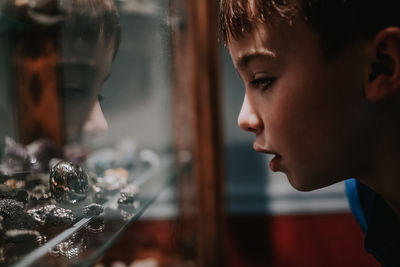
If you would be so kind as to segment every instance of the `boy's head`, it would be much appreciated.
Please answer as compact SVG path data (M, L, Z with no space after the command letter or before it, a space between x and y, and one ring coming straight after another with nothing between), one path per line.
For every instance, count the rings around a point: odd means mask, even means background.
M359 39L370 39L383 28L391 26L400 26L400 18L397 7L398 2L393 0L384 0L380 1L372 0L239 0L235 1L227 0L221 0L220 21L220 27L221 35L225 43L229 43L230 37L234 39L240 36L242 32L248 32L253 29L254 23L261 22L269 24L273 26L276 19L285 20L290 23L295 18L303 20L309 26L316 31L322 42L322 44L327 55L334 55L353 41Z
M119 47L120 35L120 31L119 16L113 0L4 0L1 7L2 25L3 31L7 31L8 37L15 43L25 40L32 42L29 46L24 47L25 51L32 56L39 55L43 49L43 41L37 35L45 35L49 38L60 38L59 42L62 41L60 37L72 41L78 39L94 45L103 38L113 49L113 57L117 52Z
M386 18L381 11L388 9L388 16L392 15L389 4L395 1L385 1L388 5L377 7L374 15L371 1L259 1L223 0L221 6L221 29L235 66L244 82L246 91L243 104L238 120L240 127L255 134L254 150L274 155L270 165L271 170L284 172L295 188L306 191L326 186L346 178L355 177L367 180L376 173L381 166L376 162L376 155L385 152L391 142L398 142L400 115L396 110L400 102L400 29L393 24L397 17ZM372 22L365 22L370 14ZM392 134L392 138L387 137L388 132Z
M95 131L108 127L99 104L99 92L104 82L109 77L111 64L118 50L120 38L120 31L119 16L113 0L6 0L3 5L1 12L3 33L7 38L9 50L13 57L10 61L16 63L16 54L19 59L17 64L25 70L27 74L12 73L15 81L27 80L23 83L35 83L44 90L50 85L50 74L45 72L55 64L50 59L53 52L56 58L57 87L62 94L62 99L64 110L64 117L67 141L79 140L83 131Z

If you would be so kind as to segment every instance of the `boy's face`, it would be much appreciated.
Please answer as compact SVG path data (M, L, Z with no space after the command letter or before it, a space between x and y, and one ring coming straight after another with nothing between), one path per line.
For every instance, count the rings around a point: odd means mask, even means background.
M62 53L62 61L60 64L62 75L62 88L64 95L64 102L67 138L69 142L80 140L82 133L95 132L107 129L107 123L105 119L99 103L99 95L101 87L110 74L110 70L113 56L113 45L111 41L104 40L103 36L100 36L98 42L94 44L78 38L68 38L63 40Z
M301 21L294 21L293 27L283 21L275 21L273 27L263 24L256 25L252 33L247 33L235 40L231 38L228 45L233 62L245 85L245 95L238 121L239 125L243 130L255 133L254 150L275 155L270 164L271 170L284 172L292 185L299 190L306 191L326 186L343 179L356 176L367 169L361 162L368 162L369 129L368 118L368 105L364 98L363 85L368 73L365 44L352 46L332 60L327 60L317 35Z

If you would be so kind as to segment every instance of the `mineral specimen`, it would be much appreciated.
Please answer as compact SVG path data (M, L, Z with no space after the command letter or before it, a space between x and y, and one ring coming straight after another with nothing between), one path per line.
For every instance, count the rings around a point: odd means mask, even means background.
M51 140L47 139L39 139L32 143L27 146L27 149L31 158L32 169L39 171L48 171L48 165L49 161L53 158L62 158L63 156L62 152Z
M71 210L62 208L56 208L46 216L45 224L51 226L64 226L69 225L73 222L74 218L74 217Z
M127 184L127 182L129 174L127 170L122 168L116 168L114 169L108 169L104 171L104 177L98 177L96 178L97 182L97 186L98 186L108 191L113 191L118 190Z
M76 203L85 199L89 188L88 180L88 176L81 167L70 162L65 161L61 161L53 167L50 172L50 190L51 192L58 202Z
M100 216L96 217L93 217L89 223L85 226L86 230L90 233L99 233L104 231L105 224L104 221L104 217Z
M28 214L41 225L52 226L69 226L74 220L75 219L71 210L58 207L54 205L46 205L46 206L38 208L31 209L27 211Z
M20 189L12 189L7 186L3 184L0 184L0 199L13 199L20 202L27 203L28 199L28 192L24 190Z
M28 244L37 246L41 244L42 237L39 232L35 231L36 230L16 229L11 229L13 230L8 230L5 234L5 239L6 243L7 243Z
M88 217L95 216L96 216L102 213L104 209L103 210L103 206L95 203L91 203L93 204L88 205L83 208L83 214Z
M51 197L51 193L49 189L49 188L44 185L37 185L31 190L30 195L30 199L33 201L42 201L49 200Z
M96 203L100 204L104 204L108 199L107 191L94 184L92 186L92 190L94 193L93 199Z
M37 224L33 218L24 212L23 203L17 201L12 199L0 199L0 214L3 218L3 226L5 230L12 229L32 229Z
M124 204L120 204L118 205L119 211L123 220L126 221L130 220L136 213L138 208L140 207L140 202L136 200L132 203L123 205Z
M39 234L39 232L33 230L19 229L14 229L6 231L3 249L4 260L7 266L11 263L15 262L19 257L28 253L42 244L42 242L45 238Z
M134 139L128 138L122 138L117 144L115 148L108 148L97 150L89 155L87 159L86 164L89 169L95 170L98 175L101 175L106 169L115 168L132 168L138 160L138 155L137 143Z
M131 204L135 201L139 191L137 186L132 184L130 184L125 188L121 190L120 197L118 200L118 204Z
M26 183L26 182L22 180L18 180L12 178L7 180L3 183L12 189L20 189L25 187Z
M22 145L16 142L10 137L5 137L5 144L4 149L2 155L0 167L0 172L4 174L11 174L25 171L29 171L31 166L31 158L26 148Z
M70 240L68 240L60 243L50 250L50 254L54 256L64 256L71 259L76 257L81 253L81 249L80 248L77 244Z
M87 241L87 236L85 233L84 235L75 233L71 237L71 238L58 244L53 248L49 251L51 255L56 256L63 256L72 259L76 258L86 250L88 239Z

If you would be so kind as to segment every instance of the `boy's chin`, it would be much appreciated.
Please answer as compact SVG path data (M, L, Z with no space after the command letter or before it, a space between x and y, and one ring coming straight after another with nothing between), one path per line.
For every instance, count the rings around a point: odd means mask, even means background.
M291 177L287 176L289 182L293 188L299 191L304 192L308 192L326 187L341 181L340 179L328 179L323 177L319 177L314 179L310 179L310 177Z

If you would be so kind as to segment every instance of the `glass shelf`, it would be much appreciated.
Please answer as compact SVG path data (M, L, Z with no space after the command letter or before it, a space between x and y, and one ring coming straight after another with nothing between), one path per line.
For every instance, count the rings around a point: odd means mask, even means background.
M113 243L124 231L127 227L140 218L146 210L157 198L162 191L172 184L174 176L173 173L173 162L172 157L165 155L158 159L154 153L153 159L149 164L147 168L134 172L130 175L130 184L139 187L138 206L127 210L119 207L117 201L120 195L119 192L112 197L103 206L105 211L99 216L85 217L76 222L73 226L63 231L41 246L23 257L12 266L20 267L27 266L91 266ZM91 224L96 224L96 229L92 228Z
M173 137L171 82L171 34L169 22L170 1L156 0L143 1L135 0L89 0L69 1L49 0L26 1L5 0L0 2L0 180L0 190L25 190L29 201L23 205L21 226L13 225L14 216L0 217L0 264L13 264L17 266L53 266L92 265L125 229L140 217L166 187L172 187L176 171L172 154L174 150ZM32 180L36 180L49 191L49 160L56 158L79 163L93 179L95 185L106 179L104 170L121 171L128 184L103 188L108 198L97 202L97 190L91 186L86 199L70 204L55 199L55 193L47 194L46 200L32 200ZM75 219L64 226L51 226L47 223L27 224L50 205L71 211ZM23 161L15 170L4 155L8 153L2 145L7 136L18 143L10 150L22 148L24 156L28 154L29 162ZM90 165L90 153L109 149L116 151L118 164L102 166L100 172L94 164ZM44 150L45 160L38 159L40 171L32 165L29 147L41 140L50 141L57 154ZM130 204L124 205L119 204L121 190L128 188L137 188L139 193ZM83 216L83 208L92 203L102 204L103 212L98 216ZM23 204L8 199L2 207L6 210ZM30 239L30 244L22 245L24 237ZM32 208L38 210L37 214L27 215ZM14 183L31 183L22 187ZM75 152L74 145L80 147Z

